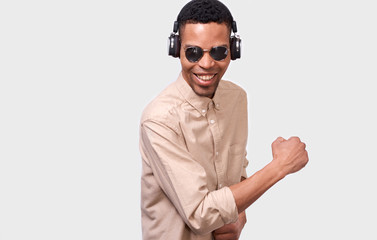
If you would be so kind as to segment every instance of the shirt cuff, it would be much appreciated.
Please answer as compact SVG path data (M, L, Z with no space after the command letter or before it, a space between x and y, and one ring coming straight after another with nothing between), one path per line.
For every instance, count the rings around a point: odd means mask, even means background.
M225 187L216 191L212 192L213 201L217 202L216 206L218 206L218 209L221 217L225 225L226 224L233 223L237 221L238 217L238 211L233 194L229 188L230 187Z

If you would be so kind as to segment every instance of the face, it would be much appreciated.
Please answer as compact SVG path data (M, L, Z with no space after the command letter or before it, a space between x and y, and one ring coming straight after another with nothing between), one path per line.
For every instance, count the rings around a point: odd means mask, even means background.
M229 37L230 31L225 23L221 24L212 22L207 24L195 23L188 23L181 29L180 36L181 40L180 59L182 67L182 75L183 77L197 95L212 98L222 77L226 71L230 61L230 54ZM226 46L228 49L228 55L224 60L218 61L214 60L210 55L208 51L206 51L200 60L194 63L187 60L185 53L186 48L196 46L206 50L218 46Z

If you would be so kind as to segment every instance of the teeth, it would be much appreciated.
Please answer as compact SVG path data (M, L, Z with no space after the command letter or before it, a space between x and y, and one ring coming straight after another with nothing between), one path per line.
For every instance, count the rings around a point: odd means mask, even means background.
M200 80L207 81L211 80L215 75L196 75Z

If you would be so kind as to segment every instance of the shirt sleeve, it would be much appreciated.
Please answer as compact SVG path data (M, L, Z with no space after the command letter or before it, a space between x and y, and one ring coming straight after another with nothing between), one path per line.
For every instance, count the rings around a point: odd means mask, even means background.
M232 192L227 186L215 191L209 192L206 182L206 174L205 170L192 156L187 150L184 139L177 129L168 124L150 120L142 122L140 134L140 146L143 159L151 168L155 177L161 188L173 204L182 218L194 233L199 234L206 234L226 224L234 222L238 219L238 212Z

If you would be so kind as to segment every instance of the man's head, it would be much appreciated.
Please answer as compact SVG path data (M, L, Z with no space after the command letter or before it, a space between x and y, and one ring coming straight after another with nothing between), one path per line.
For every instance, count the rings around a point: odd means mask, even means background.
M197 95L212 98L222 77L226 71L231 59L230 48L230 40L231 30L233 22L233 18L230 12L226 6L217 0L192 0L183 7L177 18L179 28L180 42L180 59L182 67L182 75L186 81Z

